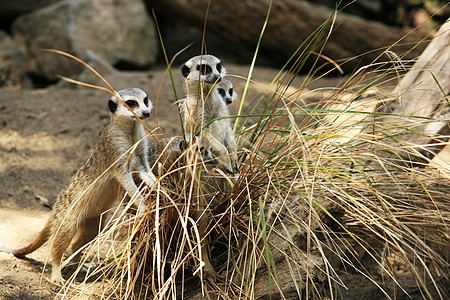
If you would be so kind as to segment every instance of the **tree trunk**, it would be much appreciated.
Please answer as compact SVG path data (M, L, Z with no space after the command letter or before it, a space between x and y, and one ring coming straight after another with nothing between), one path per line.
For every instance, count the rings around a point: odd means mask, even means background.
M388 26L378 22L366 20L356 16L340 12L337 16L332 32L322 53L331 59L342 62L347 59L363 54L365 56L349 61L343 65L344 70L351 71L356 67L369 64L380 55L382 51L394 44L404 36L400 43L390 49L399 55L408 51L426 36L426 32L420 29L411 32L407 29ZM262 41L261 48L273 54L273 60L286 61L309 35L332 15L333 11L327 7L297 0L274 0L267 27ZM268 0L230 0L226 1L212 1L207 18L207 31L211 31L229 41L255 47L263 25L269 4ZM166 16L172 20L179 18L202 28L206 16L207 0L147 0L148 6L155 9L157 16ZM421 45L414 49L408 54L409 58L417 57L425 47ZM320 45L315 51L320 52ZM389 59L385 56L384 61Z

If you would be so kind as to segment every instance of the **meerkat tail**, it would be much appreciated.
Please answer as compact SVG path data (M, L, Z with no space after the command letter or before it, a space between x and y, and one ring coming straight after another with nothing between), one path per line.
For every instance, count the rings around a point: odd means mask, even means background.
M0 250L3 252L10 253L19 258L22 258L28 254L32 253L33 252L43 245L49 238L51 233L51 226L47 223L43 229L41 231L38 236L32 243L25 247L18 249L10 249L6 247L0 247Z

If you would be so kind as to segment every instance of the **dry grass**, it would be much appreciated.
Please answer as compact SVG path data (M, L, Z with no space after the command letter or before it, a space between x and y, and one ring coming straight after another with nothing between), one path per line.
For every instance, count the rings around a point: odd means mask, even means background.
M383 87L406 67L396 59L384 64L374 64L371 69L351 77L339 88L306 92L310 81L306 80L298 91L288 96L286 91L308 51L299 54L290 72L281 73L260 99L242 99L250 109L241 112L236 128L238 138L241 174L235 178L228 177L198 159L197 145L192 142L186 151L178 153L159 168L159 181L153 190L144 192L150 208L144 216L138 218L129 210L130 202L123 200L101 233L86 249L81 265L88 260L99 261L87 273L80 266L61 292L67 298L86 297L110 299L188 299L203 294L212 298L237 299L254 299L270 293L275 298L340 298L340 291L347 289L346 276L355 273L377 287L388 297L394 298L396 292L408 294L412 287L403 282L407 276L412 276L415 288L426 298L448 298L449 262L449 232L450 210L448 169L428 165L430 158L422 153L426 146L401 138L412 132L401 123L406 117L424 123L436 120L414 116L397 116L390 114L388 108L398 98L389 96ZM213 283L206 280L203 271L203 258L209 253L201 253L201 240L208 241L213 264L220 277ZM203 226L208 228L204 237L198 229ZM171 151L168 146L160 161ZM317 37L313 35L312 46Z
M368 91L363 83L377 72L358 79L350 78L352 90L347 86L328 92L320 91L321 97L298 93L291 97L276 89L261 115L242 117L247 120L247 127L240 128L239 136L241 172L238 178L227 178L199 160L195 144L160 167L160 175L157 186L146 196L151 209L143 216L138 218L126 210L131 204L123 202L100 235L85 251L85 258L100 261L88 273L76 272L64 291L66 297L88 295L103 298L135 299L152 298L163 299L190 298L195 290L229 299L252 299L270 292L276 297L339 297L339 290L346 287L343 271L352 269L368 279L388 296L392 296L392 289L406 290L401 281L405 272L415 277L417 287L426 298L438 294L444 299L447 295L441 281L448 282L448 264L450 203L447 170L437 170L431 167L416 168L411 162L420 157L423 165L428 160L414 143L400 140L409 131L398 123L383 122L384 109L393 99L385 98L380 90ZM202 268L202 257L209 254L200 252L200 242L204 238L210 245L213 265L220 275L215 284L205 280ZM208 222L206 237L199 234L199 222ZM197 218L199 211L209 216ZM277 83L290 79L288 74ZM75 280L77 273L82 279Z

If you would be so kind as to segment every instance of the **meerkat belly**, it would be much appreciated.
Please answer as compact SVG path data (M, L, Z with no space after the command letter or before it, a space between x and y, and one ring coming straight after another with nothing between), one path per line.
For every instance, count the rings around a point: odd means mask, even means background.
M215 138L220 142L223 143L223 139L224 133L223 128L220 123L219 121L214 121L208 128L208 132Z
M96 185L97 186L93 186L89 193L86 203L85 217L89 218L98 216L110 208L118 197L119 193L119 184L116 179L110 178L106 178L102 180L100 178Z

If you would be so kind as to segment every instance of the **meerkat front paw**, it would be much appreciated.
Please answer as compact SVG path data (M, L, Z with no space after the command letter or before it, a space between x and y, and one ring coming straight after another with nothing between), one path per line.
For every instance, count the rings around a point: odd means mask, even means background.
M239 174L240 170L238 165L236 161L234 161L233 164L233 169L234 173L232 174Z
M234 168L232 163L231 160L228 155L224 155L220 157L215 158L218 163L218 167L223 171L229 174L235 174Z
M136 216L138 217L142 217L148 210L148 205L146 205L144 201L145 201L143 197L141 195L137 200L138 202L136 206Z
M156 176L150 171L148 172L141 172L139 173L139 177L144 181L147 186L151 189L153 188L157 180Z
M238 174L240 171L240 169L238 165L238 158L236 152L237 151L234 151L231 156L231 159L233 167L234 174Z

